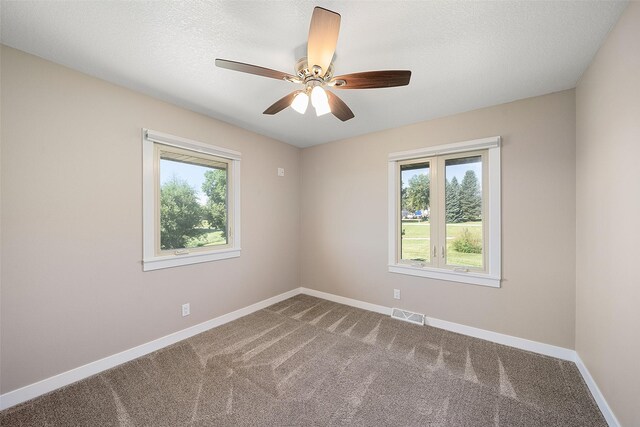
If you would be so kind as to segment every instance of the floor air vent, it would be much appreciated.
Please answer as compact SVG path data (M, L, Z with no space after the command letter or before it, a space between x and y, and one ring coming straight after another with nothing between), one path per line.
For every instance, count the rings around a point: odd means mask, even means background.
M422 314L412 312L396 308L393 307L391 317L401 320L420 325L424 325L425 316Z

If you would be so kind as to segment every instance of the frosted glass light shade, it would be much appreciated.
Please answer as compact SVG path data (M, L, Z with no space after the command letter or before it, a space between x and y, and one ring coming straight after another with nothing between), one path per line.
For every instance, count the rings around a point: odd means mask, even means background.
M328 102L328 98L326 92L319 86L315 86L311 93L311 102L314 107L316 111L317 117L331 112L331 110Z
M309 97L303 92L299 92L294 98L291 104L291 107L296 111L301 114L305 113L308 105Z

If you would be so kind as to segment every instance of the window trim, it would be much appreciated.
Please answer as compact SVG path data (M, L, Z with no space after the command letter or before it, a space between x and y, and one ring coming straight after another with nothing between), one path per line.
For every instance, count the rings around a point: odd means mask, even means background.
M143 271L147 271L211 261L239 257L241 252L240 239L240 167L241 153L236 151L180 137L147 129L142 129L143 163ZM220 248L214 248L207 251L199 250L192 252L168 254L156 254L156 248L159 238L158 191L156 182L159 178L159 171L156 156L156 144L159 144L225 159L229 162L229 180L230 190L228 195L229 223L229 243Z
M501 275L501 193L500 170L500 156L501 136L491 137L406 151L390 153L388 157L388 225L389 239L388 266L389 272L492 287L500 287ZM487 165L486 169L488 189L488 196L486 202L486 209L489 214L485 223L487 228L485 240L486 249L486 272L480 272L472 270L465 272L456 271L449 269L435 267L431 265L424 266L418 263L412 264L402 263L399 257L399 205L400 191L399 174L401 162L414 159L454 154L462 154L480 150L487 150Z

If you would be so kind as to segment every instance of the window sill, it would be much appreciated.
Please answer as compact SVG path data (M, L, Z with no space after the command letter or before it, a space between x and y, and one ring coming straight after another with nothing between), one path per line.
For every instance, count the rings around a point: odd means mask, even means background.
M220 250L213 252L197 253L193 253L181 255L172 255L152 258L143 260L143 271L150 271L155 270L199 263L239 257L241 250L234 248L232 249Z
M419 267L407 265L391 264L389 267L389 272L394 273L416 276L436 279L464 283L499 288L501 280L499 276L495 276L488 274L469 272L458 272L447 270L424 267Z

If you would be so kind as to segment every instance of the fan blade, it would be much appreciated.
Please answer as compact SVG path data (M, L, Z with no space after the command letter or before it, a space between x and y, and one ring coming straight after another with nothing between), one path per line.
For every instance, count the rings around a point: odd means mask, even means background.
M217 58L215 61L216 66L227 69L247 73L271 78L281 80L298 79L294 76L283 72L254 65Z
M361 89L380 88L402 86L408 85L410 81L411 71L407 70L388 70L386 71L372 71L355 73L334 77L330 83L336 82L333 88L340 89ZM344 84L340 84L340 80L344 81Z
M337 13L331 11L320 7L315 7L313 12L309 30L307 49L307 60L310 71L314 65L321 67L321 78L326 73L333 59L336 48L339 33L341 16Z
M294 98L300 91L295 91L280 99L273 104L264 111L263 114L273 115L277 113L290 106Z
M332 114L338 118L343 122L355 117L354 114L351 110L338 96L327 90L326 93L328 97L328 101L331 109Z

